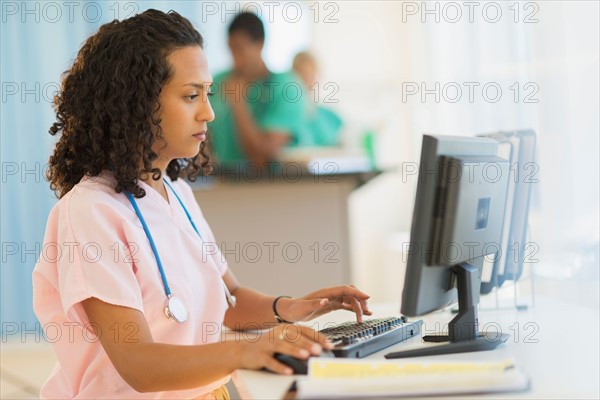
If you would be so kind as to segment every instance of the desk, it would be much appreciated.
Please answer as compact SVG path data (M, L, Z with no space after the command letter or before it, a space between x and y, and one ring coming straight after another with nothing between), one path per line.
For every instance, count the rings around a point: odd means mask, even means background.
M538 299L535 308L524 311L509 310L483 311L479 313L480 329L496 330L498 325L503 332L511 334L509 341L494 351L429 357L427 359L479 361L498 361L508 358L514 358L521 369L531 378L532 386L528 392L514 393L507 393L475 397L496 398L599 398L599 323L598 310L580 307L549 299ZM237 390L244 399L281 399L296 377L284 376L256 371L238 370L232 377ZM433 334L436 326L444 326L453 316L448 312L438 312L424 317L424 332ZM427 345L415 338L410 342L399 344L369 356L369 358L382 358L385 353ZM320 318L308 324L345 321L350 317L348 313L336 312ZM371 306L375 313L374 317L398 314L398 305Z

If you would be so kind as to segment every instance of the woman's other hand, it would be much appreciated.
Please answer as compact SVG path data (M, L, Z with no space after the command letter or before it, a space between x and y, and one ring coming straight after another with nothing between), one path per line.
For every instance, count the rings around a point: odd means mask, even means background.
M289 375L293 373L292 369L278 361L273 357L275 353L286 354L301 359L307 359L311 356L317 356L324 350L329 350L334 347L323 335L305 326L289 324L280 324L273 328L261 332L258 340L245 340L241 342L242 349L237 353L239 357L238 366L243 369L255 369L266 368L276 373Z

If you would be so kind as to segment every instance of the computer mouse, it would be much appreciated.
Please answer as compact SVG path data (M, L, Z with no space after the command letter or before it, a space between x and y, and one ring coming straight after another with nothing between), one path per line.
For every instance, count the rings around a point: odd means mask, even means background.
M279 353L275 353L273 357L280 362L288 366L292 369L294 374L301 375L306 375L308 371L308 359L300 359L293 356ZM323 350L319 356L312 356L315 357L326 357L330 358L335 357L334 353L330 351Z

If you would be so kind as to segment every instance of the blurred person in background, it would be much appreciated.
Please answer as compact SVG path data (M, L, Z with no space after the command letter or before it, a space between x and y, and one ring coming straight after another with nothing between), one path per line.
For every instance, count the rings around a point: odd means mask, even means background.
M299 79L293 72L276 73L269 70L262 57L262 52L265 40L265 30L262 22L254 13L244 12L235 16L228 29L228 43L233 59L233 69L217 74L214 79L215 95L212 100L216 120L209 124L209 132L213 140L213 151L219 163L250 162L261 165L274 160L283 146L301 146L307 107L305 98L307 93Z
M321 93L321 90L314 91L317 84L317 89L324 90L324 84L317 81L318 71L317 63L313 55L308 52L300 52L295 57L293 61L293 69L302 80L306 87L308 108L304 126L305 131L303 135L305 145L310 146L336 146L340 145L340 135L343 124L341 118L333 111L318 104L320 99L314 98L313 93Z

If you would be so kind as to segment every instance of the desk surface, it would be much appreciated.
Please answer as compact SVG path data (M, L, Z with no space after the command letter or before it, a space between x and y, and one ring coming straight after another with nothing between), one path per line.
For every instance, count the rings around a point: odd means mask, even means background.
M507 310L479 311L480 330L501 331L512 335L507 343L493 351L456 355L432 356L427 359L447 360L498 361L508 358L513 358L521 369L531 378L532 387L528 392L499 394L484 397L493 398L599 398L599 321L598 310L579 307L552 300L542 299L536 301L536 306L525 311ZM234 383L241 396L246 399L282 399L296 377L277 375L266 372L239 370L233 376ZM437 331L453 317L449 312L438 312L424 318L423 332L432 334ZM407 343L401 343L367 357L380 360L388 352L418 347L427 345L417 339ZM346 321L352 315L341 312L336 312L320 318L308 324ZM375 313L374 317L398 314L398 305L371 306Z

